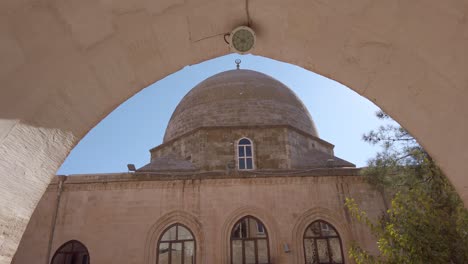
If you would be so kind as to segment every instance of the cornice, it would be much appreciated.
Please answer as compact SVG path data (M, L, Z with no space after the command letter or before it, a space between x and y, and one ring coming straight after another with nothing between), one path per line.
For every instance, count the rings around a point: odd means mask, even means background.
M81 176L69 176L64 183L64 191L83 191L106 190L148 189L166 189L193 188L201 186L225 186L248 185L252 186L269 185L321 184L340 183L365 183L363 176L353 175L306 175L292 176L288 175L278 176L273 176L255 175L235 177L229 176L229 177L218 175L218 177L211 175L213 177L179 177L152 179L153 180L129 178L119 179L115 178L107 179L97 179L89 176L85 178L77 179ZM54 182L49 185L48 191L57 191L57 184Z

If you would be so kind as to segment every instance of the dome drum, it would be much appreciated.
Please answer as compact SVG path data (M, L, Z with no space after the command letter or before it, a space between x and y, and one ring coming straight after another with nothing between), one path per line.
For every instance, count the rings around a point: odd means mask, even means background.
M283 170L316 168L327 167L327 160L335 159L335 166L352 167L355 165L333 156L333 145L316 137L310 135L288 125L279 125L280 126L230 127L207 127L198 129L159 146L151 150L152 163L156 163L169 157L176 157L182 165L189 160L198 171L222 171L229 170L229 164L235 163L236 143L241 138L250 138L254 145L254 157L257 170ZM159 165L155 166L154 170L167 170L173 168ZM184 165L181 169L188 167Z

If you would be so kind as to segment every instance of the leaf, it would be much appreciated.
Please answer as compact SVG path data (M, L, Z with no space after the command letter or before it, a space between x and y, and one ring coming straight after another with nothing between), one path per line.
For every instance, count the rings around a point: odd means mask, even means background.
M365 224L376 238L379 254L374 257L355 243L350 249L348 254L357 264L374 263L468 263L468 212L458 194L431 157L406 130L398 126L386 125L363 135L363 139L371 144L381 144L382 150L375 157L369 160L368 167L362 170L361 175L385 197L391 197L391 202L387 209L379 219L370 219L365 211L360 210L358 203L351 197L346 198L345 205L350 214L358 221ZM380 112L376 115L382 119L390 119L385 113Z

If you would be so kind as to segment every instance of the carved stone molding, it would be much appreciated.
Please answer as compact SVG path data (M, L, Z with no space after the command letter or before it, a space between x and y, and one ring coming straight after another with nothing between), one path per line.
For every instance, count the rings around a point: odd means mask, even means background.
M264 210L256 207L250 206L244 206L235 210L229 214L224 223L222 227L221 237L220 246L221 244L221 263L230 264L230 238L231 232L234 226L242 217L247 216L252 216L256 218L261 221L264 225L268 233L269 244L270 250L270 262L274 263L279 254L279 245L277 236L280 232L280 229L274 217Z
M295 184L305 184L348 183L359 183L364 182L362 176L289 176L286 174L283 176L273 176L255 175L251 177L235 178L229 178L225 177L204 179L174 179L156 180L142 181L138 180L120 181L111 181L113 180L97 182L81 182L65 183L64 188L65 191L81 191L104 190L117 190L140 189L156 189L179 188L186 188L192 186L222 186L245 185L262 185ZM48 190L51 191L55 191L55 187L51 185Z
M177 210L166 214L159 218L155 223L150 229L147 234L148 234L146 239L144 253L144 264L152 264L156 263L157 254L156 254L158 242L159 238L166 229L168 227L173 224L178 223L183 225L190 229L194 236L196 247L196 263L203 263L204 249L204 234L202 228L202 224L198 221L197 217L185 211Z
M349 247L349 243L353 238L350 226L346 221L346 219L344 215L335 212L329 209L321 207L315 207L304 212L298 219L293 229L292 236L292 241L295 250L293 250L295 261L294 263L302 263L304 259L303 237L306 229L309 225L315 221L320 220L326 221L335 227L341 238L345 260L346 263L349 262L347 255Z

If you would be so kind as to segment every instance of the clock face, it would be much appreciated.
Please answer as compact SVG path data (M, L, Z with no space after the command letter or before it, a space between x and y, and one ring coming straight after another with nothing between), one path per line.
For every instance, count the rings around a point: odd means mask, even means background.
M253 46L255 41L254 36L252 32L246 29L240 29L236 31L235 31L232 37L232 46L237 50L240 52L246 52L253 48Z

